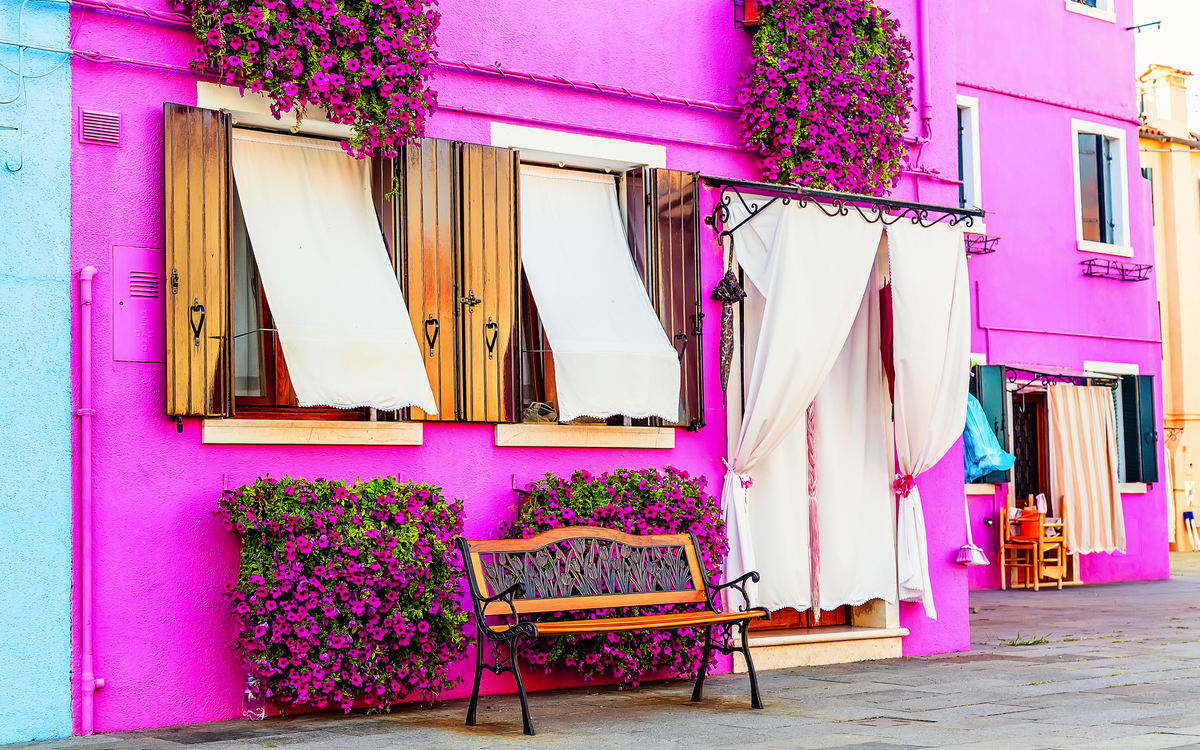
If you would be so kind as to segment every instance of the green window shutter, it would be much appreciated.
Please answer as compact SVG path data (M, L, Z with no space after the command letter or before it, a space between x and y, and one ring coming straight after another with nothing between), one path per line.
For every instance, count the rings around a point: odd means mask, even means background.
M979 401L1000 445L1007 451L1011 451L1008 440L1004 366L1000 365L985 366L977 364L974 368L974 376L971 380L970 391ZM1008 472L996 471L977 479L974 483L1002 483L1008 481Z
M1140 461L1141 481L1147 483L1158 482L1158 435L1155 408L1153 377L1146 375L1136 376L1137 384L1141 463Z
M1142 482L1142 454L1138 385L1138 375L1123 375L1121 379L1121 436L1123 440L1124 460L1125 468L1124 475L1119 477L1120 482L1133 483Z

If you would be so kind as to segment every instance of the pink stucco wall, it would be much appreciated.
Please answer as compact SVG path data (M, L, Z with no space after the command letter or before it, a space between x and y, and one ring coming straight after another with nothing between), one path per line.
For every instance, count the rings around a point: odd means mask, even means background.
M195 103L195 79L185 74L75 60L72 77L74 105L123 113L122 147L75 146L73 164L73 266L97 265L95 321L96 667L107 686L96 696L96 728L105 731L228 718L236 714L242 676L230 651L234 625L222 599L222 586L236 575L238 544L212 514L219 491L268 473L345 478L391 473L435 482L465 501L468 536L490 536L516 512L512 489L548 471L675 465L706 476L718 492L726 440L716 364L719 309L709 302L706 341L707 427L698 434L679 432L672 451L496 449L490 425L425 425L425 445L415 448L202 446L198 421L186 420L182 436L164 416L164 366L111 361L110 255L113 244L162 247L162 102ZM750 45L750 35L733 27L730 0L666 0L654 3L442 0L441 57L733 104ZM1157 336L1146 300L1153 287L1078 279L1069 203L1070 153L1061 130L1066 111L997 95L984 101L984 174L989 230L1004 236L1004 252L972 263L990 325L1078 331L1116 331L1151 339ZM429 135L487 143L492 120L664 144L669 167L751 179L759 177L754 160L738 148L736 117L444 71L434 80L443 108L430 122ZM1029 57L1061 54L1029 38L1035 23L1000 10L1008 4L927 0L932 43L933 141L922 149L921 166L955 177L954 113L956 85L965 80L1003 88L1049 86L1047 98L1067 97ZM939 621L931 622L914 606L901 607L907 655L968 648L967 572L952 560L963 541L961 452L958 448L921 479ZM976 329L975 349L1001 360L1078 366L1083 358L1136 361L1156 373L1157 348L1144 342L1042 337ZM74 46L148 60L186 64L194 44L190 31L85 10L74 19ZM955 184L906 176L894 196L953 205L958 198ZM1098 578L1160 576L1166 556L1142 552L1134 568L1089 561L1088 574ZM886 0L917 48L917 0ZM704 289L711 288L722 274L720 252L705 229ZM1096 80L1085 88L1101 107L1125 111L1130 105ZM1143 549L1156 531L1152 517L1129 524ZM984 30L1013 36L1012 46L984 53L982 45L999 45ZM572 677L533 677L534 689L574 683ZM485 678L486 691L510 691L511 681ZM1159 501L1157 488L1143 499L1147 508Z

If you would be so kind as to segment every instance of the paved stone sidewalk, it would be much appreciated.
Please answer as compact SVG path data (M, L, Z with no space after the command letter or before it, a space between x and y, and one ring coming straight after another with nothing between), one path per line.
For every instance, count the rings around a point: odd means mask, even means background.
M321 714L251 723L235 721L8 746L4 750L180 750L182 745L203 745L202 750L255 750L287 746L289 750L381 750L385 748L698 748L855 748L859 750L899 750L924 747L993 749L1074 748L1134 750L1200 747L1200 554L1174 556L1172 580L1070 588L1062 591L985 591L972 594L972 653L768 672L761 675L766 710L749 710L745 677L726 675L709 680L704 704L690 704L690 684L678 681L654 683L628 692L596 687L531 695L537 738L521 736L519 709L514 696L483 698L478 728L464 727L465 701L442 702L431 708L400 708L387 715Z

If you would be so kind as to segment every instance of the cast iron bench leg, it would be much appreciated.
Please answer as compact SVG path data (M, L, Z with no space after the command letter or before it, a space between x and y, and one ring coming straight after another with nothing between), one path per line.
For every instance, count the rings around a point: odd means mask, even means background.
M523 730L524 734L532 736L535 732L532 723L526 694L520 673L518 663L519 638L515 638L509 642L511 667L515 680L521 704L523 725Z
M703 654L696 682L691 700L698 703L702 700L703 686L710 658L712 647L712 624L705 627L705 641Z
M472 695L467 714L466 721L467 726L477 726L477 707L483 668L483 653L487 642L485 634L481 630L477 629L477 653L475 675Z
M755 669L753 663L748 642L748 628L749 620L740 623L742 644L740 650L744 655L751 687L751 704L753 709L763 709L764 707L761 698Z

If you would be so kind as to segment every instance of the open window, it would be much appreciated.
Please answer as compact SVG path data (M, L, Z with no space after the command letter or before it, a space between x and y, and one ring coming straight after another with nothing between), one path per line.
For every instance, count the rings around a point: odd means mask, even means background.
M1076 216L1078 249L1082 251L1130 257L1134 253L1130 244L1126 157L1125 152L1125 132L1121 129L1079 121L1072 121L1072 141L1075 180Z
M959 204L960 208L978 208L982 206L980 170L981 161L979 145L979 99L959 95L957 99L958 137L958 156Z
M548 404L564 419L573 419L582 408L585 421L622 425L666 425L698 430L703 424L701 312L697 223L698 175L666 169L583 169L552 165L527 164L523 168L523 264L523 409L540 402ZM562 348L579 348L570 338L585 338L592 347L604 338L607 356L571 373L563 371L576 355ZM586 236L609 238L588 248L546 235L543 225L555 221L575 232L587 226ZM587 390L597 399L562 391L584 372L612 385L606 400L599 382ZM563 251L538 252L557 243L577 255L566 265L551 269L546 263L567 261ZM573 334L561 329L561 321L582 314ZM622 386L620 379L633 370L643 374ZM651 396L654 387L671 393ZM578 269L593 269L576 279Z
M372 419L417 404L434 407L431 395L376 206L384 199L373 162L352 159L332 140L233 128L229 115L167 103L165 108L169 295L168 413L174 416L227 416L302 419Z
M1113 5L1114 0L1064 0L1066 10L1082 15L1115 24L1116 17Z

